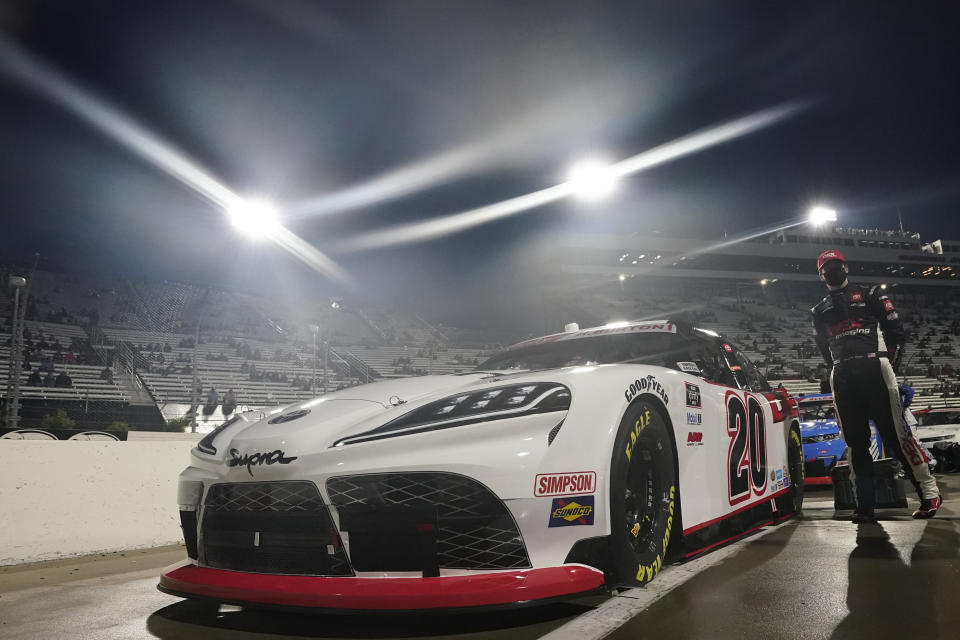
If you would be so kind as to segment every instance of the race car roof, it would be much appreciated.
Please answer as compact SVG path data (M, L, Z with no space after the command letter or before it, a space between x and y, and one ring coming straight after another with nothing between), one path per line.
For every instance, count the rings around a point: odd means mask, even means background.
M648 321L616 322L601 326L574 331L562 332L528 340L511 345L508 350L516 349L540 344L606 335L621 334L650 333L677 333L676 325L668 320L654 320Z

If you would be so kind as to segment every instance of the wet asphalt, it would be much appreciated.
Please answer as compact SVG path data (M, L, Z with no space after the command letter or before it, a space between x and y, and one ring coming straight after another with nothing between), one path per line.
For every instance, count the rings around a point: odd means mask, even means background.
M809 492L804 515L763 536L740 542L738 551L690 578L611 633L610 638L764 638L911 639L960 638L960 475L938 477L945 496L945 506L934 520L914 521L906 510L880 511L880 524L855 526L847 521L847 512L834 513L829 489ZM341 616L297 614L199 606L156 591L157 570L184 557L182 546L0 569L0 639L79 638L86 640L156 638L420 638L523 639L540 637L583 613L606 606L610 599L600 598L511 611L448 615L385 615Z

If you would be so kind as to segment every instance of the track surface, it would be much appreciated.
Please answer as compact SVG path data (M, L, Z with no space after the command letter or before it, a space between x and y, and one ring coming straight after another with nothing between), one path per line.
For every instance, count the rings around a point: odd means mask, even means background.
M857 527L834 515L829 489L809 494L804 517L700 559L698 564L669 567L653 584L674 584L662 595L643 589L629 591L617 597L507 612L449 616L319 616L198 607L155 591L158 569L183 557L183 548L169 548L0 569L0 638L81 638L85 640L153 638L416 638L527 639L549 634L552 638L642 638L905 638L960 638L960 606L956 598L960 577L960 509L950 494L960 497L960 476L938 477L947 504L935 520L914 522L905 511L883 511L881 524Z

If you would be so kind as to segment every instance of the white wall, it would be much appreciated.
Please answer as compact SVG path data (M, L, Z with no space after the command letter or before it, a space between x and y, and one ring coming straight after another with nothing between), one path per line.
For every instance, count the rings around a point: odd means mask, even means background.
M95 553L165 545L182 542L177 504L177 477L189 462L189 452L197 439L183 434L171 434L172 439L131 442L0 440L0 509L4 515L0 527L0 565L13 564Z

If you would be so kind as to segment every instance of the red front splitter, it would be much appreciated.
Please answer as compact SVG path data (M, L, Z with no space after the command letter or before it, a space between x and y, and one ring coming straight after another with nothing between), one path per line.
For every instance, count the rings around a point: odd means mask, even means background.
M189 559L166 568L162 573L158 587L161 591L183 597L195 597L231 603L343 610L375 610L384 611L449 609L519 604L527 602L582 594L600 590L604 585L604 573L591 567L576 565L493 573L434 577L396 578L326 577L256 574L198 567Z

